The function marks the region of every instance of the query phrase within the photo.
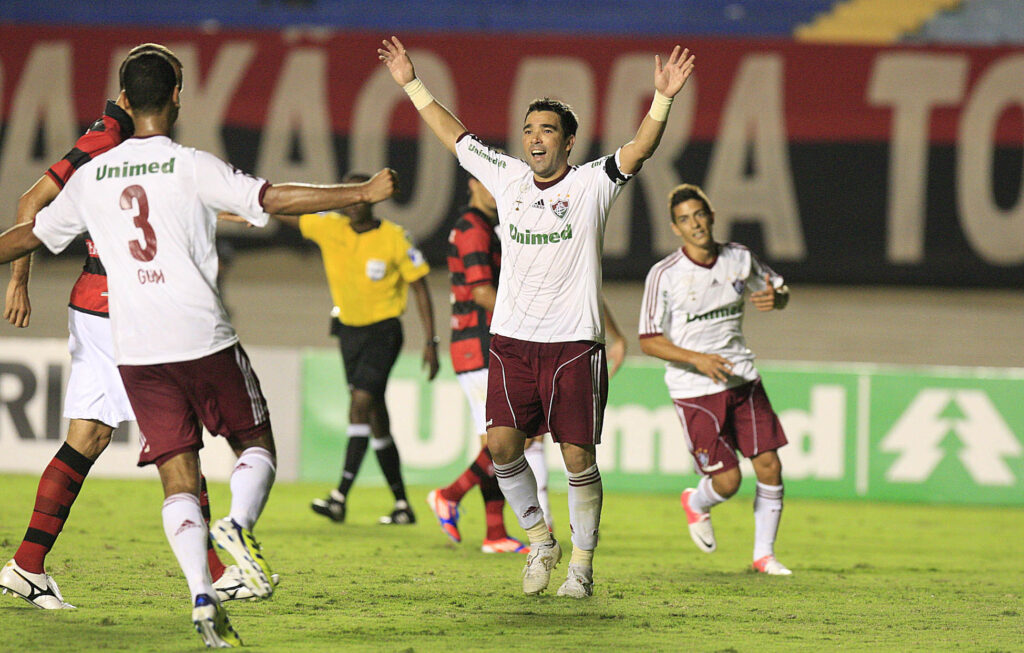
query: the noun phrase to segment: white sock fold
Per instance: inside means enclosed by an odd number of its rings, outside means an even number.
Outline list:
[[[216,600],[216,593],[213,587],[207,556],[207,544],[208,530],[203,517],[198,497],[188,493],[177,493],[166,498],[162,507],[162,516],[165,534],[187,582],[193,603],[199,594],[207,594]]]
[[[495,476],[506,501],[516,515],[519,524],[525,530],[537,525],[544,520],[544,514],[540,507],[538,497],[536,480],[524,455],[520,457],[507,465],[494,464]]]
[[[726,499],[717,493],[712,486],[712,481],[710,476],[703,476],[699,482],[696,489],[697,491],[692,494],[690,500],[690,507],[694,510],[700,513],[707,513],[714,506],[724,502]]]
[[[525,449],[524,455],[534,475],[537,485],[537,492],[538,500],[543,511],[546,524],[549,528],[553,528],[554,524],[548,492],[548,485],[549,473],[545,457],[544,443],[541,441]]]
[[[251,530],[262,512],[267,500],[276,475],[276,463],[272,453],[261,447],[251,447],[244,450],[238,459],[230,479],[230,485],[232,496],[230,516],[234,521],[244,528]]]
[[[753,507],[755,526],[755,538],[753,556],[754,561],[768,555],[774,555],[774,546],[782,513],[784,489],[784,485],[767,485],[758,481]]]
[[[595,464],[580,473],[568,473],[568,498],[571,530],[574,549],[578,548],[592,552],[597,547],[600,520],[603,500],[603,486],[598,466]]]

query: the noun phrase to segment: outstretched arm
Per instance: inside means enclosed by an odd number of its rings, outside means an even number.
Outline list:
[[[688,50],[676,45],[667,62],[663,63],[659,54],[655,56],[655,72],[654,77],[655,97],[649,112],[644,118],[633,140],[622,147],[619,157],[620,171],[625,174],[632,174],[638,171],[644,161],[651,157],[657,148],[665,128],[672,101],[683,87],[693,71],[695,58]]]
[[[17,224],[0,235],[0,263],[6,263],[26,255],[44,245],[33,232],[34,221]]]
[[[457,137],[467,131],[461,121],[446,108],[435,100],[420,80],[416,78],[414,68],[404,46],[397,37],[392,36],[390,40],[383,40],[383,48],[378,49],[379,58],[386,66],[394,79],[409,95],[420,115],[446,148],[454,154]]]
[[[31,262],[31,255],[13,260],[11,267],[11,276],[5,298],[4,319],[16,327],[23,328],[28,326],[31,312],[28,290]],[[32,187],[21,196],[18,203],[16,224],[31,223],[39,211],[50,203],[61,190],[49,175],[43,175]]]
[[[397,176],[394,170],[386,168],[377,173],[367,182],[359,183],[324,185],[316,185],[292,183],[282,184],[275,184],[269,187],[263,197],[263,210],[271,214],[298,215],[333,209],[356,203],[375,203],[388,199],[394,194]]]

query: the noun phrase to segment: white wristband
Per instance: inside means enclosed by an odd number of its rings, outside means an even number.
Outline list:
[[[412,81],[404,85],[403,89],[411,99],[416,109],[421,110],[435,100],[422,82],[418,78],[414,78]]]
[[[649,114],[652,119],[662,122],[666,122],[674,98],[663,96],[659,91],[655,90],[654,96]]]

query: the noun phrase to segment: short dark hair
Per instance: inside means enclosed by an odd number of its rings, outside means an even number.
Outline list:
[[[142,113],[156,112],[164,108],[171,100],[174,90],[177,86],[177,77],[175,69],[170,60],[159,52],[144,52],[127,59],[124,68],[124,89],[129,103],[134,111]]]
[[[708,213],[713,214],[714,212],[710,202],[706,194],[698,185],[685,183],[677,186],[670,191],[669,196],[669,208],[670,220],[674,221],[672,211],[676,205],[691,200],[697,200],[701,202]]]
[[[557,114],[560,118],[562,129],[566,136],[573,136],[577,133],[578,125],[578,119],[576,114],[570,105],[560,101],[545,97],[533,100],[529,105],[526,114],[526,116],[535,111],[549,111]]]
[[[124,70],[129,60],[143,53],[160,53],[169,59],[175,68],[178,88],[182,89],[182,73],[183,67],[181,62],[173,52],[165,46],[155,43],[146,43],[135,46],[131,49],[119,68],[119,84],[121,89],[125,88]]]

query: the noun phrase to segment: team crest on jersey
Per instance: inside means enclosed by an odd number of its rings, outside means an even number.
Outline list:
[[[560,219],[564,218],[569,208],[568,199],[558,198],[555,202],[551,204],[551,208],[555,215]]]
[[[745,287],[745,283],[746,283],[744,279],[737,279],[732,282],[732,285],[736,293],[742,295],[744,291]]]

